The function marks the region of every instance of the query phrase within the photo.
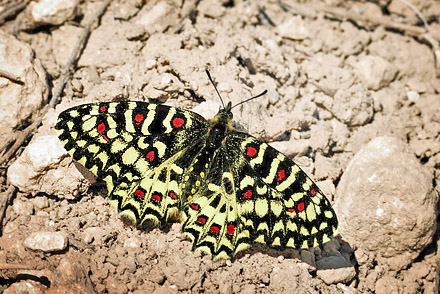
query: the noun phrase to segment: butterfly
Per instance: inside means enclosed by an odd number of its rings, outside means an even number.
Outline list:
[[[329,201],[315,183],[289,158],[266,143],[246,133],[234,130],[232,122],[232,106],[230,102],[211,119],[207,120],[198,114],[191,111],[164,105],[130,101],[83,104],[63,111],[59,116],[55,126],[58,136],[71,156],[106,184],[111,204],[117,208],[119,213],[140,227],[164,225],[171,220],[181,221],[183,233],[191,239],[193,250],[199,250],[211,255],[214,260],[232,257],[256,242],[283,249],[289,247],[297,249],[320,246],[329,241],[336,234],[338,221]]]

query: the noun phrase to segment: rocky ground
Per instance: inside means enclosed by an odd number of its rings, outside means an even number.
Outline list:
[[[47,106],[63,76],[63,72],[79,39],[104,2],[71,0],[41,1],[30,2],[0,1],[0,140],[2,167],[0,171],[2,206],[9,195],[14,195],[6,207],[0,240],[0,286],[3,293],[375,293],[438,293],[439,265],[437,219],[440,172],[440,28],[439,19],[440,3],[434,0],[350,1],[152,1],[130,0],[111,2],[99,21],[92,26],[92,31],[55,108]],[[99,186],[72,161],[57,138],[53,126],[58,114],[66,108],[88,102],[127,100],[155,101],[192,110],[211,118],[221,104],[205,74],[205,68],[210,70],[224,99],[234,104],[268,89],[268,94],[234,109],[234,119],[238,128],[266,141],[293,159],[317,182],[334,206],[340,222],[339,235],[321,248],[281,251],[257,244],[231,260],[213,262],[209,256],[192,252],[190,242],[181,236],[181,225],[176,223],[147,232],[125,225],[107,201],[105,189]],[[26,134],[32,125],[40,127]],[[16,4],[17,10],[4,10]],[[21,147],[15,152],[14,141]]]

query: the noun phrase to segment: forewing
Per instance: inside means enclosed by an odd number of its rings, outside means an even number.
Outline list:
[[[230,158],[229,162],[233,162],[232,169],[235,185],[235,194],[239,225],[240,230],[249,234],[250,241],[265,243],[271,246],[299,248],[306,248],[319,246],[327,242],[336,234],[338,221],[335,213],[328,200],[314,182],[290,159],[272,147],[247,134],[235,132],[229,136],[226,144]]]
[[[176,213],[182,204],[180,188],[178,184],[181,176],[184,172],[186,162],[191,160],[191,154],[190,149],[195,147],[206,133],[209,125],[202,117],[192,112],[164,105],[150,104],[142,102],[111,102],[80,105],[66,110],[60,114],[55,126],[60,139],[64,144],[67,151],[79,162],[99,178],[106,182],[109,195],[120,212],[127,215],[139,224],[149,220],[154,223],[163,222],[172,214]]]

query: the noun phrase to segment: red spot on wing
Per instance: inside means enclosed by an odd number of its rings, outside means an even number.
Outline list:
[[[99,134],[100,132],[100,134],[104,132],[106,128],[105,124],[103,123],[102,123],[98,125],[97,130]]]
[[[292,212],[291,213],[295,211],[295,209],[294,208],[290,208],[289,207],[288,212]]]
[[[136,114],[135,118],[134,119],[137,125],[141,124],[139,123],[142,122],[144,119],[144,115],[142,114]]]
[[[206,222],[206,218],[202,217],[200,217],[196,220],[199,222],[203,224],[207,223]]]
[[[316,193],[316,192],[313,188],[310,192],[313,197]]]
[[[181,127],[184,123],[184,119],[177,117],[173,119],[172,123],[175,128],[177,128]]]
[[[298,211],[301,212],[304,210],[305,206],[304,202],[302,202],[298,204]]]
[[[243,195],[243,198],[246,199],[250,199],[252,196],[252,190],[250,190],[246,191]]]
[[[154,160],[155,156],[155,152],[153,151],[149,151],[146,156],[147,159],[151,162]]]
[[[177,199],[177,195],[173,192],[170,192],[169,195],[172,199]]]
[[[283,169],[279,171],[278,174],[277,181],[281,181],[282,180],[286,177],[284,169]]]
[[[251,146],[247,147],[247,155],[250,157],[254,157],[257,153],[257,152],[256,148],[255,148]]]
[[[211,225],[210,231],[214,233],[215,234],[219,234],[220,232],[220,228],[218,226],[214,225],[212,227]]]
[[[160,195],[156,194],[155,193],[152,197],[152,199],[158,202],[162,201],[161,200],[161,199]]]
[[[105,112],[107,109],[107,107],[105,106],[101,106],[100,109],[101,112]]]
[[[192,209],[197,210],[199,210],[199,205],[197,204],[192,204],[190,205]]]
[[[139,189],[137,189],[134,193],[135,195],[141,198],[144,198],[145,197],[145,193]]]
[[[233,235],[235,230],[235,226],[233,224],[229,224],[227,227],[227,232],[229,235]]]

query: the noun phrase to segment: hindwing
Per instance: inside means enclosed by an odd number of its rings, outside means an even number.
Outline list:
[[[239,246],[240,242],[243,243],[241,239],[245,238],[245,245],[250,243],[248,236],[245,236],[236,228],[239,223],[236,204],[234,186],[234,178],[229,165],[228,156],[225,151],[224,146],[215,151],[203,149],[194,160],[194,166],[193,170],[198,170],[193,175],[195,181],[201,181],[201,189],[196,190],[183,208],[185,219],[183,226],[183,231],[193,242],[193,250],[198,250],[203,251],[211,255],[215,259],[226,258],[232,256],[238,251],[247,248]],[[204,175],[203,180],[199,175]]]

